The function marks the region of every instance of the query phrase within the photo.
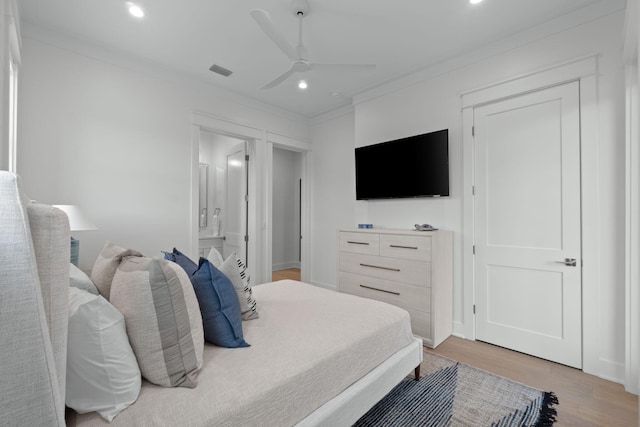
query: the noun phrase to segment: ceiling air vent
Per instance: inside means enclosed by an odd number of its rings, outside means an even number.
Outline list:
[[[208,69],[213,72],[221,75],[225,77],[227,77],[232,74],[232,71],[218,65],[214,64]]]

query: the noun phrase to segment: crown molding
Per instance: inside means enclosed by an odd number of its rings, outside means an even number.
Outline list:
[[[586,23],[618,12],[625,9],[627,0],[600,0],[599,2],[533,27],[514,35],[466,53],[442,61],[409,74],[392,79],[382,84],[354,95],[353,100],[354,105],[394,92],[430,79],[435,77],[473,64],[494,56]]]
[[[316,125],[327,121],[332,120],[347,114],[352,113],[356,110],[353,104],[349,104],[338,108],[333,109],[329,111],[313,117],[310,120],[310,125]]]

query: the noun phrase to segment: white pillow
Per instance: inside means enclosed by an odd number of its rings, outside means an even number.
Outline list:
[[[255,299],[253,298],[249,274],[245,266],[234,251],[225,261],[216,248],[212,247],[207,259],[227,277],[232,283],[238,295],[243,320],[249,320],[258,318],[257,305]]]
[[[96,295],[100,295],[96,287],[93,282],[85,273],[72,263],[69,263],[69,272],[70,286],[73,287],[84,290],[90,293]]]
[[[217,269],[224,261],[223,257],[220,253],[215,247],[212,247],[208,255],[207,254],[207,258]]]
[[[127,337],[123,316],[104,298],[70,286],[68,344],[66,388],[66,405],[79,413],[96,411],[106,420],[111,422],[115,416],[135,402],[140,392],[141,384],[141,374],[134,354]]]

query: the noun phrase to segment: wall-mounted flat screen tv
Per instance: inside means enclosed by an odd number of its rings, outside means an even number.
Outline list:
[[[448,129],[362,147],[355,148],[356,192],[356,200],[428,197],[440,197],[449,196]]]

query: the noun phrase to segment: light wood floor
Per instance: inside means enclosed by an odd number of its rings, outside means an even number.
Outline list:
[[[629,427],[638,425],[638,396],[625,392],[623,386],[586,374],[579,370],[481,342],[466,340],[451,336],[434,350],[424,349],[449,358],[514,380],[545,391],[553,391],[557,396],[560,404],[555,406],[558,411],[558,421],[556,426],[620,426]]]
[[[291,268],[289,269],[277,270],[272,272],[272,281],[275,281],[287,279],[300,281],[301,274],[299,268]]]

